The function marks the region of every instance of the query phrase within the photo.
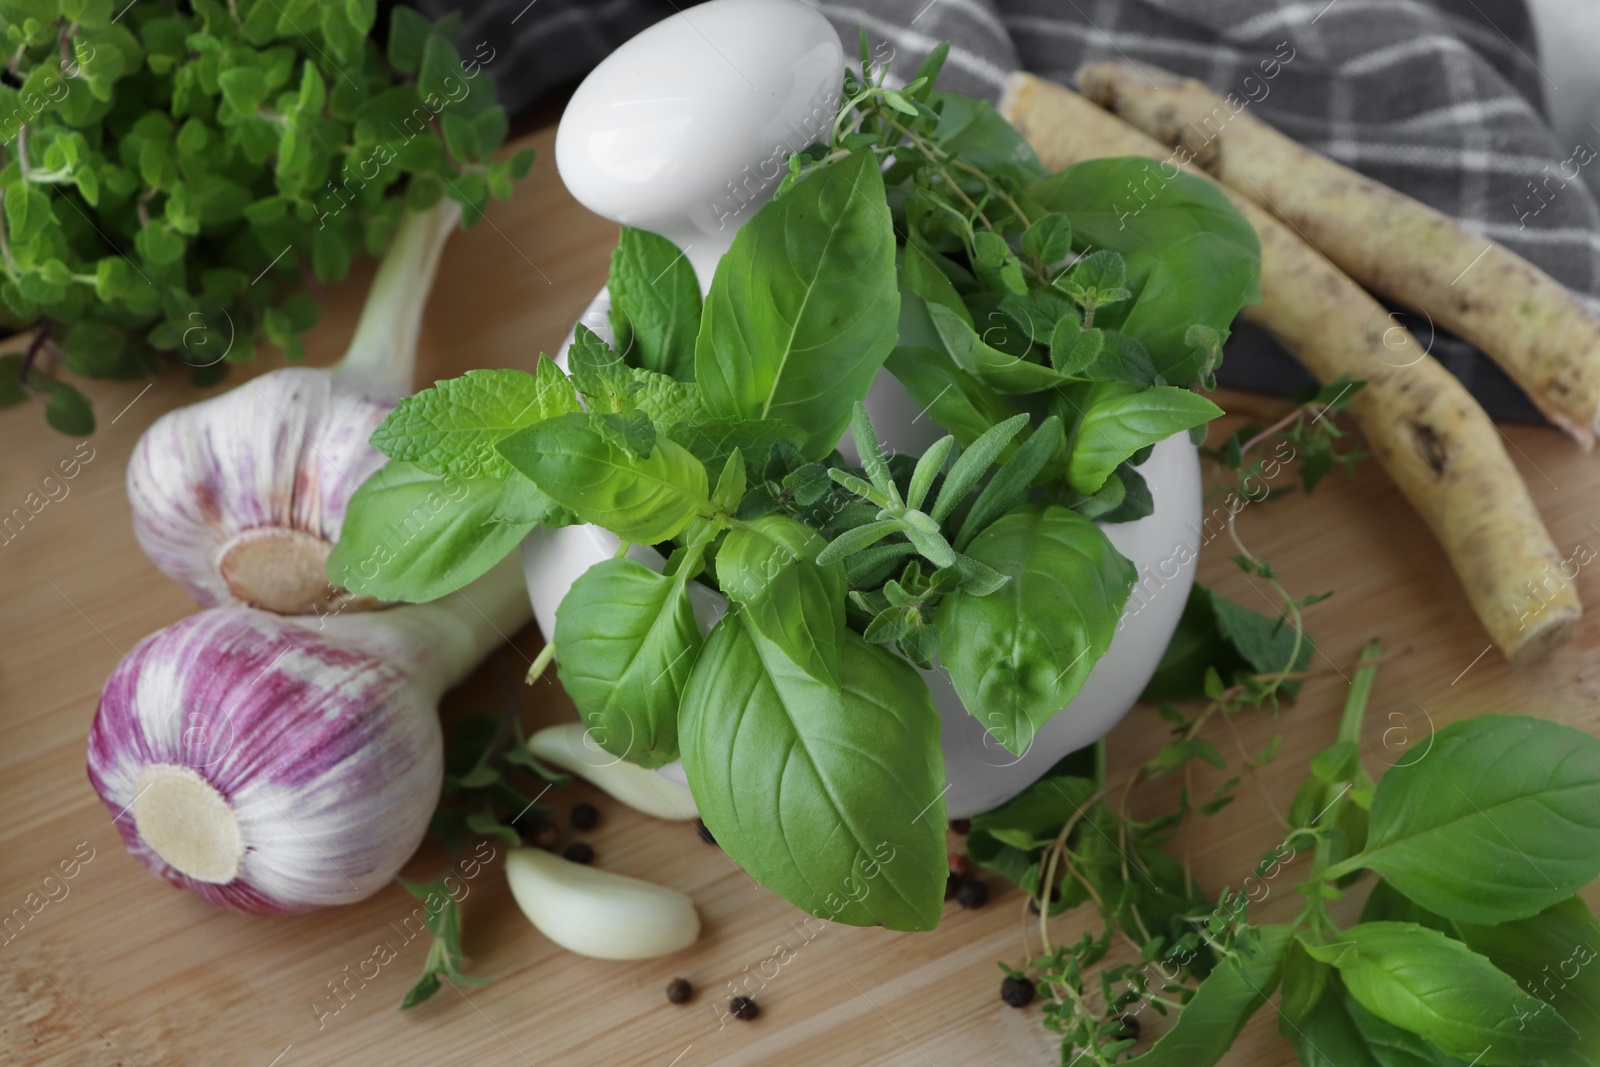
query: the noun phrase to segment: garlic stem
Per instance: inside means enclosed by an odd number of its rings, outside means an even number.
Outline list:
[[[506,858],[506,874],[514,897],[528,919],[551,940],[570,951],[596,959],[635,960],[663,956],[691,946],[698,940],[701,922],[691,900],[685,894],[660,885],[568,861],[540,848],[511,849]]]
[[[434,206],[421,211],[406,212],[375,274],[348,351],[333,371],[380,396],[392,399],[411,393],[423,312],[445,244],[460,221],[460,205],[443,196]]]
[[[629,763],[605,750],[595,743],[581,723],[566,723],[541,729],[528,738],[527,749],[536,758],[556,765],[587,780],[614,798],[642,813],[665,820],[692,820],[700,815],[689,788],[657,772]]]
[[[488,653],[510,638],[531,619],[531,606],[518,559],[508,556],[480,578],[451,594],[429,603],[404,605],[377,611],[320,616],[294,616],[289,620],[305,628],[323,631],[332,641],[349,644],[401,666],[412,676],[420,691],[434,700],[466,677]]]

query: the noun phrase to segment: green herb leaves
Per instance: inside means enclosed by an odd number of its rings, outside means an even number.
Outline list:
[[[1011,579],[998,591],[982,597],[958,590],[945,600],[938,617],[942,661],[965,705],[997,740],[1018,756],[1027,750],[1037,729],[1072,698],[1110,643],[1135,576],[1133,566],[1119,555],[1094,524],[1065,508],[1029,506],[1010,512],[974,538],[967,550],[972,557]]]
[[[1437,914],[1464,922],[1489,924],[1528,917],[1569,896],[1600,874],[1600,740],[1569,727],[1529,717],[1491,715],[1453,724],[1437,732],[1427,757],[1391,769],[1382,779],[1372,802],[1370,833],[1365,852],[1334,869],[1334,873],[1368,867],[1378,870],[1395,888]]]
[[[559,650],[558,675],[591,735],[605,750],[642,766],[655,768],[678,758],[678,706],[702,642],[682,572],[671,578],[630,559],[612,559],[595,564],[576,580],[557,611],[554,641]]]
[[[702,305],[699,283],[685,253],[663,236],[630,227],[623,227],[612,260],[608,286],[612,302],[611,323],[618,348],[627,353],[636,366],[686,381],[694,378],[695,343],[700,328]]]
[[[1313,958],[1334,965],[1351,997],[1369,1012],[1394,1025],[1415,1032],[1447,1054],[1485,1064],[1520,1065],[1538,1061],[1571,1045],[1576,1034],[1556,1013],[1539,1010],[1545,1006],[1482,956],[1436,930],[1410,923],[1372,922],[1345,929],[1332,943],[1308,949]]]
[[[1081,417],[1067,475],[1073,488],[1084,493],[1096,493],[1118,466],[1142,449],[1179,432],[1204,424],[1222,412],[1213,402],[1189,390],[1165,387],[1143,389],[1119,383],[1101,383],[1089,388],[1083,399]]]
[[[708,640],[683,701],[681,742],[684,767],[702,816],[720,844],[763,884],[813,915],[855,925],[880,924],[895,930],[929,930],[938,922],[946,877],[942,761],[939,754],[937,717],[923,682],[905,661],[849,632],[845,635],[838,690],[814,678],[733,613],[719,622]]]
[[[21,3],[4,11],[11,80],[0,92],[10,150],[0,176],[5,254],[0,268],[0,306],[10,327],[35,329],[47,351],[68,349],[65,369],[77,375],[122,379],[180,368],[199,384],[212,384],[270,343],[292,360],[302,356],[300,336],[316,322],[316,305],[301,291],[307,275],[325,283],[343,279],[357,255],[384,252],[405,212],[424,210],[446,196],[462,205],[468,226],[532,164],[531,150],[501,161],[490,159],[506,135],[507,120],[483,67],[495,54],[485,43],[458,54],[454,22],[432,25],[408,8],[388,16],[389,57],[373,40],[378,5],[365,0],[316,4],[270,0],[223,4],[144,0],[127,15],[103,3]],[[85,400],[62,379],[60,359],[44,359],[21,387],[45,400],[47,420],[67,433],[86,433],[93,426]]]
[[[402,400],[371,436],[373,446],[393,459],[411,462],[435,474],[504,474],[509,469],[493,447],[512,432],[548,417],[582,410],[572,384],[547,357],[541,356],[535,376],[513,370],[473,370]]]
[[[498,448],[510,463],[556,501],[571,510],[582,520],[606,527],[625,540],[649,545],[677,536],[698,514],[710,511],[708,480],[704,466],[686,449],[669,440],[658,440],[647,456],[640,456],[606,431],[596,415],[573,413],[546,420],[502,440]]]
[[[760,211],[742,227],[714,274],[696,347],[694,373],[712,414],[749,419],[783,419],[806,434],[802,451],[814,458],[828,454],[849,420],[851,405],[860,399],[895,342],[899,299],[894,270],[894,237],[875,156],[866,152],[821,170]]]

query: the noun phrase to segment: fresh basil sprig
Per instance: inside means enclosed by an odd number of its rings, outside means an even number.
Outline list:
[[[1169,247],[1193,268],[1196,248],[1254,264],[1238,222],[1217,229],[1203,185],[1185,178],[1163,196],[1165,227],[1145,242],[1098,248],[1074,236],[1076,212],[1096,209],[1096,197],[1062,194],[1015,131],[984,102],[934,90],[942,49],[904,90],[890,90],[868,62],[846,78],[844,103],[827,141],[795,155],[775,197],[740,228],[702,298],[692,266],[662,237],[626,230],[611,263],[611,343],[580,326],[563,371],[542,356],[536,372],[477,371],[403,401],[371,438],[392,463],[356,494],[329,575],[349,588],[397,599],[428,599],[475,577],[534,525],[597,524],[620,538],[624,551],[578,578],[558,609],[553,645],[558,674],[599,745],[646,767],[681,758],[704,819],[723,847],[761,882],[808,911],[845,922],[924,930],[937,922],[946,879],[939,724],[922,670],[940,663],[983,726],[1020,754],[1039,727],[1071,700],[1111,641],[1137,575],[1096,524],[1148,516],[1155,503],[1138,469],[1159,441],[1202,425],[1219,409],[1187,388],[1213,369],[1227,325],[1254,287],[1254,267],[1190,284],[1155,267]],[[861,402],[884,365],[949,433],[916,457],[888,448]],[[703,639],[693,603],[708,588],[722,593],[730,608]],[[1161,903],[1176,918],[1190,901],[1180,892]]]

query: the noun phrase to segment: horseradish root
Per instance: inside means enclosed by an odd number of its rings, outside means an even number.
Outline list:
[[[317,619],[280,616],[238,605],[205,610],[141,641],[108,678],[88,740],[88,774],[131,854],[153,872],[219,906],[245,912],[286,913],[363,899],[388,884],[420,843],[437,803],[444,766],[437,699],[532,615],[518,565],[510,559],[464,590],[432,603]]]
[[[1562,561],[1489,417],[1457,381],[1402,328],[1393,324],[1380,304],[1270,214],[1225,188],[1261,239],[1261,303],[1244,308],[1245,317],[1265,328],[1325,385],[1344,376],[1367,381],[1349,408],[1372,452],[1440,541],[1486,631],[1510,661],[1531,661],[1565,638],[1582,612],[1573,582],[1551,591],[1544,580]],[[1015,74],[1007,85],[1001,108],[1048,167],[1059,169],[1086,159],[1120,155],[1171,156],[1163,146],[1065,88],[1027,74]],[[1530,597],[1530,584],[1543,599]]]
[[[173,411],[158,419],[141,438],[128,465],[127,484],[136,538],[160,570],[184,584],[201,605],[246,604],[287,615],[326,610],[338,596],[325,575],[326,560],[339,535],[350,496],[386,460],[367,441],[401,395],[409,394],[422,313],[446,239],[459,220],[460,206],[446,198],[425,211],[407,213],[379,267],[346,356],[333,369],[286,368],[264,374],[215,397]]]
[[[1079,71],[1079,87],[1085,96],[1176,151],[1179,162],[1191,159],[1222,182],[1290,223],[1300,235],[1363,286],[1413,308],[1482,349],[1506,371],[1549,419],[1589,450],[1600,427],[1600,318],[1590,313],[1567,288],[1510,250],[1463,229],[1450,217],[1309,150],[1248,113],[1237,98],[1224,99],[1197,82],[1143,67],[1101,62]]]
[[[666,887],[567,860],[539,848],[522,848],[509,851],[504,868],[515,899],[531,923],[555,943],[580,955],[609,960],[634,960],[660,957],[687,948],[698,940],[701,920],[687,895]]]

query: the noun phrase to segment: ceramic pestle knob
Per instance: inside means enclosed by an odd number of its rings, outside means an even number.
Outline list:
[[[728,249],[738,225],[770,197],[787,169],[787,156],[826,138],[839,106],[845,59],[838,35],[822,14],[796,0],[714,0],[685,10],[635,36],[604,60],[582,83],[567,106],[556,136],[556,163],[565,186],[589,209],[616,222],[666,235],[685,250],[703,288],[708,287],[718,259]]]

